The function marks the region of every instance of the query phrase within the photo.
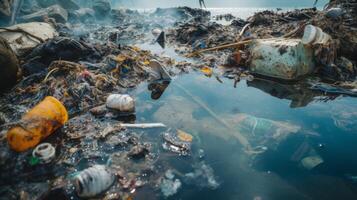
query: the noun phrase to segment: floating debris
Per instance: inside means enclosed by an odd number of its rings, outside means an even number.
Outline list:
[[[319,156],[308,156],[310,157],[306,157],[301,160],[301,163],[303,167],[309,170],[312,170],[313,169],[324,162],[322,158]]]
[[[177,153],[184,156],[189,154],[191,149],[191,143],[180,140],[175,134],[169,133],[164,133],[163,135],[164,141],[163,145],[162,145],[164,149]]]

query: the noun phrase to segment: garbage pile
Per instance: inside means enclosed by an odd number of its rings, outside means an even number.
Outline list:
[[[355,81],[357,73],[355,55],[356,37],[356,28],[354,22],[356,18],[355,11],[356,4],[342,1],[332,1],[322,12],[315,8],[296,10],[287,12],[273,11],[265,11],[259,12],[246,20],[236,19],[228,26],[220,25],[209,22],[188,22],[176,25],[168,36],[169,40],[190,46],[192,52],[188,56],[200,56],[204,64],[213,67],[221,66],[246,68],[254,75],[282,80],[295,81],[300,80],[307,76],[316,75],[326,82]],[[215,59],[215,66],[207,61]]]

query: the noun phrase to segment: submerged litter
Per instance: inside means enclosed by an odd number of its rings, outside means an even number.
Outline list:
[[[75,185],[78,196],[83,197],[93,197],[103,192],[109,188],[113,183],[115,181],[115,177],[113,173],[106,167],[102,165],[96,165],[87,169],[86,169],[78,174],[75,178]]]

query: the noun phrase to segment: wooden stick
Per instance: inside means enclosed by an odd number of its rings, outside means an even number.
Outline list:
[[[218,50],[224,49],[237,47],[241,45],[248,44],[254,41],[255,40],[246,40],[248,41],[243,41],[230,44],[228,44],[224,45],[211,48],[201,50],[193,52],[193,53],[187,55],[187,57],[192,57],[199,54],[206,52]]]
[[[127,124],[123,123],[125,124],[119,124],[123,127],[128,128],[143,128],[141,129],[150,128],[162,128],[167,126],[162,123],[150,123],[134,124]]]

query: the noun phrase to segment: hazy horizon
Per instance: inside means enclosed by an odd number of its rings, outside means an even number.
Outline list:
[[[214,8],[224,7],[223,8],[229,7],[233,7],[235,8],[240,7],[244,8],[251,7],[263,7],[261,8],[271,7],[275,8],[280,7],[294,7],[298,8],[303,7],[312,7],[315,0],[219,0],[221,1],[213,0],[205,0],[207,7]],[[149,0],[151,1],[145,0],[111,0],[119,6],[131,7],[144,8],[169,7],[186,6],[195,7],[199,7],[199,0]],[[319,0],[317,6],[320,7],[324,6],[329,0]]]

